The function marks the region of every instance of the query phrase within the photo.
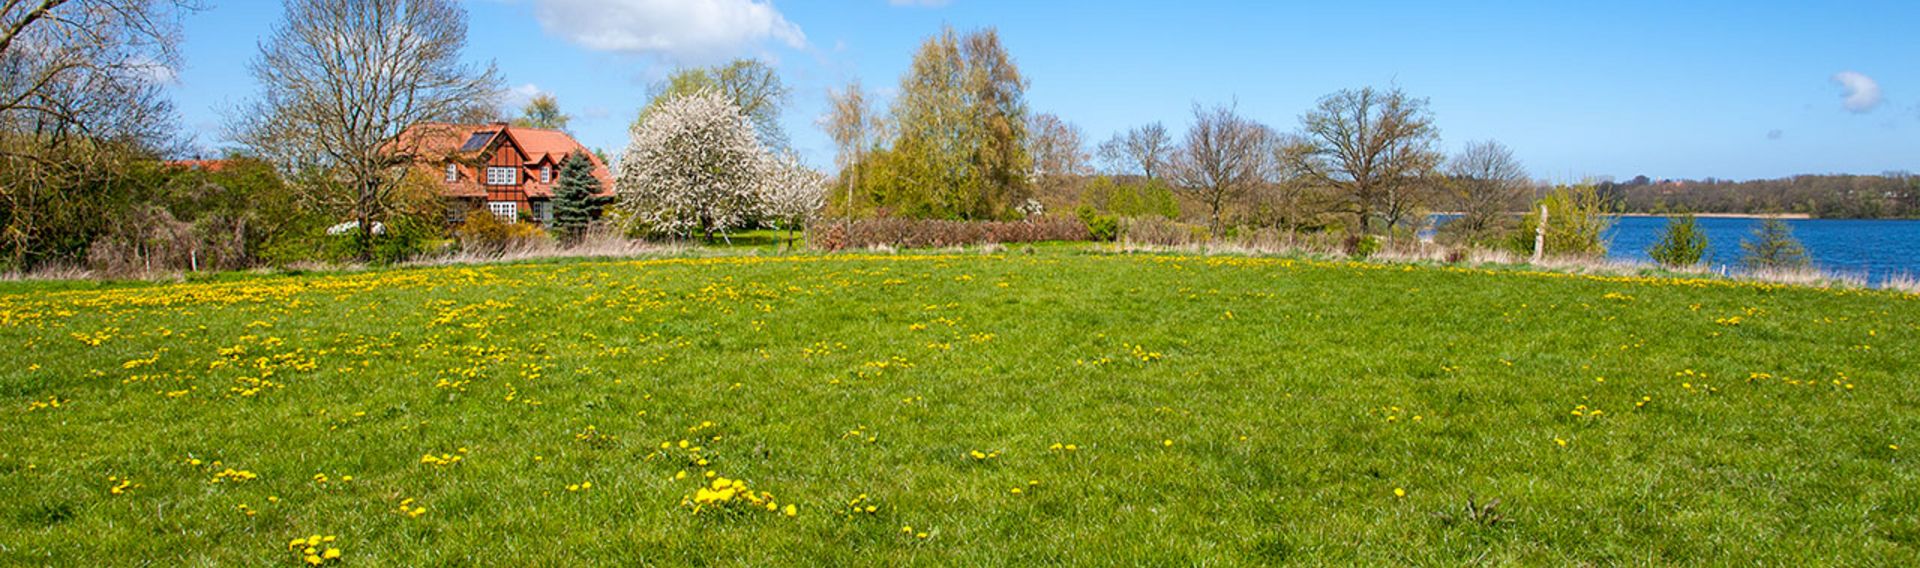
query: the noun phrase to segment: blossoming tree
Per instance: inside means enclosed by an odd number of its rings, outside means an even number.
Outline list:
[[[825,206],[826,182],[824,174],[805,166],[790,156],[779,161],[773,168],[773,175],[762,188],[760,216],[762,220],[777,229],[784,228],[787,232],[787,247],[793,246],[795,229],[802,227]]]
[[[668,99],[653,107],[644,121],[633,127],[630,143],[623,156],[616,185],[621,207],[629,213],[629,218],[651,232],[679,237],[701,234],[710,242],[717,232],[724,238],[727,231],[741,226],[757,212],[766,185],[777,175],[777,164],[756,139],[754,130],[733,102],[718,92],[705,90]]]

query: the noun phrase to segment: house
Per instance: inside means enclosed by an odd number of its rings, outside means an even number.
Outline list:
[[[483,209],[510,223],[525,219],[545,224],[552,222],[551,198],[559,180],[561,162],[576,150],[584,153],[594,164],[593,175],[601,180],[602,196],[613,196],[613,179],[606,164],[569,135],[561,131],[519,127],[504,123],[477,125],[431,123],[414,126],[401,135],[400,141],[415,158],[417,167],[441,182],[443,196],[449,201],[449,222],[462,222],[470,211]]]

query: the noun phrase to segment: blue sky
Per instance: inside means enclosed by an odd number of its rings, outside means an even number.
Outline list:
[[[495,63],[517,98],[535,90],[554,94],[574,120],[571,130],[586,144],[618,154],[650,85],[680,65],[710,64],[741,55],[772,61],[795,93],[783,119],[796,150],[814,166],[831,165],[832,146],[816,125],[828,89],[857,78],[881,97],[891,96],[918,43],[948,23],[959,29],[994,26],[1032,84],[1027,94],[1033,111],[1055,113],[1085,130],[1090,145],[1124,128],[1157,120],[1184,131],[1192,104],[1236,101],[1245,114],[1287,131],[1318,97],[1342,88],[1395,85],[1429,100],[1449,151],[1472,140],[1497,139],[1512,147],[1536,178],[1563,181],[1598,176],[1762,178],[1805,173],[1864,173],[1920,169],[1920,2],[1679,2],[1437,1],[1261,2],[1105,2],[954,0],[462,0],[470,15],[468,59]],[[203,147],[218,147],[226,110],[254,94],[246,65],[280,17],[279,1],[211,0],[212,8],[185,21],[184,63],[170,89],[183,121]]]

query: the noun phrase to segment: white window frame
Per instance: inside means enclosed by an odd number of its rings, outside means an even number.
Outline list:
[[[507,186],[518,185],[518,168],[513,167],[489,166],[486,171],[486,177],[487,185],[498,186]]]
[[[510,224],[518,222],[518,211],[517,202],[507,201],[492,201],[487,204],[490,212],[497,217]]]
[[[552,206],[550,202],[546,201],[530,201],[531,216],[537,221],[543,224],[550,224],[552,220]]]
[[[540,179],[542,184],[548,184],[552,183],[552,164],[547,164],[542,166],[541,175]]]
[[[458,173],[457,164],[450,163],[446,165],[445,176],[447,182],[451,182],[458,181]]]

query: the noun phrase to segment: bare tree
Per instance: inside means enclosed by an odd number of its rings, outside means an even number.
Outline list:
[[[1223,213],[1226,206],[1241,199],[1261,181],[1263,155],[1270,132],[1266,127],[1238,114],[1234,105],[1222,105],[1208,109],[1195,104],[1193,108],[1194,123],[1189,129],[1183,146],[1175,153],[1169,170],[1177,190],[1204,204],[1210,211],[1209,225],[1211,233],[1217,237],[1224,234]]]
[[[1139,173],[1150,181],[1158,178],[1174,151],[1173,143],[1163,124],[1156,122],[1116,134],[1098,147],[1099,157],[1116,173]]]
[[[319,172],[314,194],[324,208],[347,211],[357,223],[364,255],[370,252],[372,223],[391,212],[393,192],[414,160],[431,140],[459,134],[434,131],[431,123],[454,120],[476,112],[475,107],[495,108],[500,83],[492,67],[477,68],[459,61],[466,35],[466,15],[455,0],[287,0],[286,16],[250,67],[263,91],[240,118],[235,138],[290,172]]]
[[[1048,189],[1060,187],[1071,179],[1089,173],[1089,157],[1084,147],[1082,130],[1076,126],[1049,112],[1032,116],[1029,120],[1028,133],[1029,155],[1033,156],[1033,173],[1041,186]]]
[[[1301,117],[1301,135],[1308,151],[1296,153],[1294,167],[1311,182],[1333,190],[1356,220],[1353,232],[1366,233],[1376,214],[1381,217],[1389,231],[1415,213],[1424,200],[1424,193],[1431,185],[1430,175],[1443,158],[1435,148],[1439,138],[1425,100],[1410,97],[1398,88],[1382,92],[1369,87],[1356,90],[1343,90],[1321,99],[1315,108]]]
[[[1444,197],[1448,206],[1461,216],[1447,224],[1449,231],[1471,242],[1484,240],[1497,230],[1508,213],[1524,206],[1531,189],[1528,173],[1513,155],[1512,150],[1495,140],[1470,142],[1460,153],[1450,159],[1445,168]]]
[[[819,121],[837,147],[836,160],[843,174],[846,193],[843,212],[850,217],[854,206],[853,199],[854,192],[858,186],[858,172],[873,141],[878,137],[879,121],[860,84],[857,80],[850,83],[843,92],[828,91],[829,112]]]
[[[198,6],[186,0],[9,0],[0,5],[0,100],[0,125],[10,134],[40,136],[43,143],[62,143],[76,137],[93,140],[152,141],[164,137],[165,121],[171,110],[157,90],[170,79],[178,59],[179,17]]]
[[[187,0],[8,0],[0,4],[0,226],[0,249],[6,252],[5,264],[18,268],[41,259],[74,253],[72,243],[84,244],[90,235],[108,228],[106,204],[123,200],[116,177],[134,157],[148,158],[171,140],[172,109],[161,92],[178,60],[179,18],[199,6]]]

